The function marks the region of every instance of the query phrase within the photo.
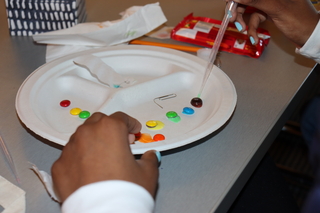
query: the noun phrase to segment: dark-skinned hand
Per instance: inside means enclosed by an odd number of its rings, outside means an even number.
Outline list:
[[[141,129],[141,124],[135,119],[121,112],[117,112],[109,116],[101,113],[95,113],[85,121],[82,125],[78,127],[75,133],[71,136],[69,141],[63,149],[60,157],[53,165],[51,170],[55,191],[62,202],[75,191],[82,186],[99,181],[112,180],[123,180],[138,184],[143,187],[154,197],[156,193],[159,173],[158,168],[158,159],[154,150],[149,151],[142,155],[141,160],[136,160],[131,152],[130,145],[134,140],[134,134],[139,133]]]

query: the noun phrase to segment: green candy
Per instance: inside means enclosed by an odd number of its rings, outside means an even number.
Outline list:
[[[178,116],[178,114],[177,113],[173,111],[170,111],[166,113],[166,116],[169,118],[174,118]]]
[[[83,119],[85,119],[89,117],[90,116],[90,112],[86,111],[82,111],[79,113],[79,117]]]
[[[170,111],[166,113],[167,118],[171,121],[177,123],[181,121],[180,115],[179,117],[177,113],[173,111]]]

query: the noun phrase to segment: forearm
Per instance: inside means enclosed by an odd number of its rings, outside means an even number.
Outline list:
[[[297,47],[302,47],[307,41],[313,32],[319,21],[320,16],[319,15],[313,6],[310,1],[305,2],[303,1],[297,1],[287,5],[278,15],[271,16],[272,20],[276,25],[284,34],[286,37],[297,45]]]

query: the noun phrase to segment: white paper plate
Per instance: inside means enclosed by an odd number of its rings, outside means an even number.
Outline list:
[[[232,82],[225,73],[218,68],[214,67],[201,97],[204,103],[202,108],[194,108],[195,114],[187,116],[181,113],[184,107],[192,107],[190,103],[191,99],[196,96],[199,91],[206,65],[204,60],[186,53],[161,47],[141,46],[125,46],[111,47],[83,52],[67,56],[48,63],[35,70],[24,82],[19,89],[16,99],[16,110],[22,122],[35,133],[49,140],[62,145],[66,144],[70,136],[84,120],[78,117],[72,116],[69,112],[71,108],[78,107],[92,113],[98,111],[108,114],[118,111],[122,111],[138,119],[143,127],[141,133],[162,134],[167,138],[163,141],[148,143],[138,143],[131,145],[133,154],[141,154],[147,150],[154,149],[161,151],[176,148],[193,142],[206,136],[221,127],[230,117],[234,110],[237,98],[235,89]],[[131,77],[137,80],[135,84],[126,88],[110,88],[100,83],[86,70],[73,64],[73,58],[86,54],[92,54],[100,58],[120,74]],[[144,124],[149,120],[161,120],[166,126],[161,130],[148,130]],[[176,111],[181,118],[181,122],[175,123],[167,119],[165,114],[169,111]],[[177,94],[175,98],[164,100],[156,100],[164,109],[154,103],[154,99],[169,94]],[[70,99],[71,105],[66,108],[60,107],[60,101]]]

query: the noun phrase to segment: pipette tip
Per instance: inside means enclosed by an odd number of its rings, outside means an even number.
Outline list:
[[[212,70],[218,51],[220,46],[227,27],[229,22],[229,20],[232,16],[232,10],[237,7],[237,3],[236,3],[233,1],[228,3],[226,7],[225,15],[222,21],[221,26],[216,37],[213,45],[211,49],[211,53],[210,54],[208,63],[204,74],[203,79],[201,86],[200,92],[199,92],[198,96],[200,99],[200,95],[202,92],[203,88],[204,88]]]

